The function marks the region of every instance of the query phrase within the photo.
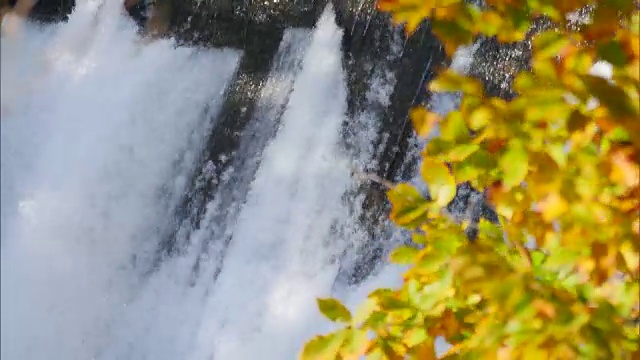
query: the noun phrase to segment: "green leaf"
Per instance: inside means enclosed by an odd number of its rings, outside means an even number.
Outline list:
[[[491,242],[503,241],[503,232],[501,228],[497,225],[488,221],[488,220],[482,218],[479,223],[479,232],[481,237],[493,241]]]
[[[439,137],[435,137],[428,142],[426,148],[424,152],[430,156],[435,157],[444,154],[455,145],[450,142],[443,139]]]
[[[528,172],[528,165],[529,159],[527,150],[520,144],[514,141],[500,160],[500,166],[503,172],[503,186],[508,190],[520,184],[525,178]]]
[[[568,155],[566,150],[564,144],[560,143],[554,143],[547,146],[547,152],[549,155],[557,164],[562,170],[567,164],[567,159]]]
[[[453,162],[459,162],[464,160],[480,148],[478,144],[462,144],[464,145],[459,145],[450,150],[447,156],[447,160]]]
[[[332,321],[337,322],[347,322],[351,321],[351,315],[349,311],[342,303],[335,299],[331,298],[319,298],[317,300],[318,306],[322,314],[326,317]]]
[[[461,112],[450,112],[447,116],[441,125],[440,133],[442,139],[456,143],[463,143],[469,141],[471,137]]]
[[[448,167],[443,163],[433,159],[425,158],[423,161],[421,168],[421,174],[424,180],[427,184],[431,195],[436,203],[441,206],[444,206],[450,202],[455,197],[456,191],[456,183],[454,178],[450,173]]]
[[[409,228],[414,228],[425,221],[429,207],[429,202],[427,202],[416,188],[408,184],[399,184],[387,192],[388,198],[392,205],[392,209],[390,217],[397,225]]]
[[[570,41],[569,37],[565,34],[554,30],[551,30],[537,35],[534,39],[533,46],[535,57],[541,59],[556,57],[565,46],[569,45]]]
[[[613,40],[599,45],[597,51],[599,57],[615,66],[623,66],[627,64],[628,60],[627,56],[624,49],[620,43]]]
[[[547,256],[542,251],[536,250],[535,251],[531,251],[531,256],[532,264],[534,267],[538,267],[542,265]]]
[[[426,341],[429,337],[425,328],[421,327],[417,327],[419,328],[414,328],[407,331],[403,340],[406,345],[411,348],[416,346]]]
[[[404,246],[400,246],[392,251],[390,255],[390,259],[393,263],[400,264],[410,264],[414,262],[416,258],[420,251],[414,247]]]

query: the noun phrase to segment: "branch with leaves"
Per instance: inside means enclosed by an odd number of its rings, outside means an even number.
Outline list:
[[[429,91],[462,93],[461,107],[443,117],[419,107],[410,113],[417,134],[426,137],[437,127],[440,134],[429,141],[423,152],[420,172],[432,196],[428,200],[409,184],[394,185],[387,193],[392,206],[391,221],[413,231],[412,241],[420,246],[400,246],[391,255],[391,262],[410,265],[399,288],[375,290],[353,314],[335,299],[319,299],[320,311],[333,321],[345,325],[335,332],[314,338],[305,346],[300,359],[436,359],[434,340],[442,336],[452,346],[441,358],[572,358],[634,359],[640,357],[638,326],[630,326],[630,320],[638,318],[640,270],[640,14],[633,0],[486,0],[486,9],[462,0],[378,0],[379,9],[388,13],[411,34],[426,18],[450,55],[479,36],[495,37],[503,43],[524,40],[534,19],[544,17],[556,25],[534,37],[530,71],[518,73],[513,86],[518,96],[511,101],[485,95],[479,80],[446,69],[429,86]],[[466,223],[456,223],[440,211],[455,197],[456,185],[466,181],[487,192],[488,199],[499,214],[501,227],[483,220],[477,226],[477,240],[469,243],[465,235]],[[585,6],[590,6],[589,18],[579,27],[568,26],[570,17]],[[593,68],[604,64],[612,68],[610,76],[598,76]]]

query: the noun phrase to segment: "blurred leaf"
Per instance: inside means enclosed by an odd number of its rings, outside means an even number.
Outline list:
[[[343,305],[338,300],[330,298],[321,298],[317,300],[318,306],[322,314],[330,320],[336,322],[351,322],[351,315],[348,309]]]
[[[570,43],[570,39],[563,33],[554,30],[550,30],[537,35],[534,39],[533,42],[534,55],[536,59],[546,59],[555,57],[563,51],[561,50]]]
[[[451,69],[447,69],[429,84],[429,90],[435,92],[455,92],[460,91],[466,94],[471,94],[480,95],[484,92],[481,83],[476,79],[459,74]]]
[[[569,208],[568,202],[557,193],[552,193],[547,195],[545,199],[541,201],[538,205],[542,212],[543,219],[548,222],[552,221],[556,219],[567,212]]]
[[[425,220],[426,220],[427,212],[429,208],[429,204],[418,191],[416,188],[408,184],[399,184],[387,192],[387,195],[392,205],[391,219],[399,225],[412,228],[417,226]]]
[[[366,330],[361,330],[355,329],[350,331],[344,342],[341,353],[343,360],[353,359],[354,360],[358,360],[361,354],[364,354],[370,343],[370,341]]]
[[[431,132],[436,125],[440,122],[442,118],[437,114],[429,111],[423,107],[418,107],[410,110],[410,117],[413,124],[415,130],[418,135],[422,137],[427,137]]]
[[[470,133],[462,116],[461,112],[451,112],[445,119],[441,126],[440,133],[441,138],[448,141],[459,144],[469,141],[471,137]]]
[[[450,150],[447,155],[447,159],[452,162],[459,162],[464,160],[476,151],[479,150],[480,146],[476,144],[462,144],[464,145],[459,145]]]
[[[413,247],[407,246],[402,246],[393,250],[390,255],[390,259],[393,263],[400,264],[410,264],[414,262],[419,252],[419,250]]]
[[[451,174],[448,167],[443,163],[426,157],[423,161],[421,168],[421,173],[422,177],[429,187],[429,191],[436,203],[441,206],[448,204],[455,196],[456,192],[456,183],[454,178]]]
[[[529,158],[528,153],[524,147],[517,143],[513,143],[507,150],[501,158],[500,161],[500,166],[504,174],[503,181],[503,186],[507,189],[509,189],[520,184],[524,179],[528,172],[528,165]]]
[[[317,360],[336,359],[339,351],[345,339],[346,332],[342,331],[341,331],[323,336],[317,336],[306,344],[300,356],[300,360]]]

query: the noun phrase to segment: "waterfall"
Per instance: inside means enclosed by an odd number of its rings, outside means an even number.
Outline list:
[[[133,21],[122,14],[119,1],[80,1],[66,23],[46,26],[20,22],[2,36],[1,205],[1,358],[9,360],[142,359],[294,359],[306,340],[333,327],[316,310],[315,297],[334,296],[354,307],[374,288],[399,284],[402,268],[383,266],[357,286],[340,282],[341,265],[354,262],[352,250],[371,240],[357,218],[362,199],[355,195],[359,180],[352,178],[352,166],[364,168],[372,161],[380,107],[387,107],[394,84],[393,75],[381,68],[373,72],[365,106],[352,122],[347,117],[347,88],[341,55],[341,31],[329,6],[312,29],[286,29],[261,91],[249,123],[240,136],[238,147],[227,154],[223,171],[201,156],[215,131],[219,113],[243,55],[240,50],[179,47],[172,40],[142,40]],[[400,242],[405,234],[396,231],[380,241]],[[198,194],[201,189],[213,189],[205,198]],[[435,107],[451,101],[442,97]]]
[[[156,247],[170,209],[184,191],[188,174],[208,128],[205,113],[214,113],[221,103],[223,91],[238,62],[238,52],[227,50],[176,49],[169,40],[145,44],[140,41],[133,23],[119,14],[120,9],[107,2],[101,8],[92,3],[80,5],[67,24],[41,28],[24,24],[22,33],[2,38],[2,117],[1,124],[2,242],[1,253],[2,359],[88,359],[96,357],[114,334],[113,320],[135,294],[150,259],[150,249]]]

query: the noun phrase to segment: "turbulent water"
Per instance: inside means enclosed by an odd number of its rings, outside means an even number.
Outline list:
[[[386,268],[352,288],[337,281],[341,258],[363,235],[351,210],[359,199],[345,196],[355,185],[350,168],[370,161],[376,118],[365,111],[357,120],[358,140],[345,145],[346,88],[340,53],[341,32],[328,8],[314,29],[287,29],[253,119],[228,170],[219,178],[207,178],[207,169],[193,169],[206,142],[205,135],[215,127],[215,119],[242,53],[234,50],[177,48],[170,40],[146,41],[139,37],[134,23],[122,14],[118,2],[80,2],[67,23],[42,27],[21,23],[2,35],[1,210],[1,359],[168,359],[293,359],[307,338],[331,328],[318,314],[314,299],[319,296],[335,296],[354,306],[373,288],[398,282],[399,268]],[[198,180],[220,183],[198,226],[186,221],[174,228],[176,212],[194,173],[204,172]],[[372,93],[384,104],[389,95],[389,74],[376,74]],[[173,233],[177,252],[158,258],[164,240]],[[451,99],[441,98],[434,106],[447,107]]]

